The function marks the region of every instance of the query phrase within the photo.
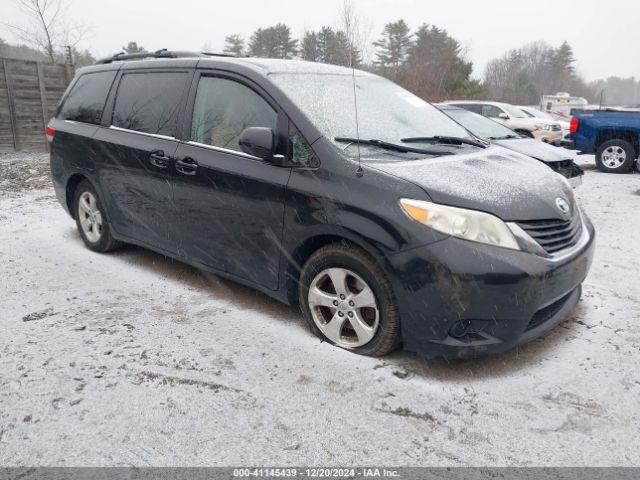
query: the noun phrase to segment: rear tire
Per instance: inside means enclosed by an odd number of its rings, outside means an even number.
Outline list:
[[[400,322],[397,304],[391,285],[384,272],[373,258],[361,249],[347,243],[335,243],[321,248],[310,257],[303,267],[299,284],[299,302],[304,317],[313,333],[325,341],[362,355],[375,356],[382,356],[395,350],[400,344]]]
[[[106,213],[101,200],[96,190],[89,181],[84,180],[76,187],[74,199],[74,214],[78,230],[83,241],[88,248],[97,252],[104,253],[115,249],[121,246],[120,242],[114,239],[111,233]]]
[[[627,173],[633,166],[636,160],[637,155],[632,144],[625,140],[619,139],[614,139],[605,142],[600,145],[596,153],[596,165],[599,170],[606,173]]]

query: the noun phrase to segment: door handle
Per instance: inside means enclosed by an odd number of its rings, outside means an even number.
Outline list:
[[[190,157],[186,157],[177,161],[176,162],[176,170],[181,173],[187,175],[195,175],[198,167],[198,162]]]
[[[167,168],[172,157],[165,156],[163,151],[159,150],[151,152],[150,157],[150,163],[155,166],[162,169]]]

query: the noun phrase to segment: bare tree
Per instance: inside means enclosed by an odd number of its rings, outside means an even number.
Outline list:
[[[365,19],[357,13],[352,0],[344,0],[340,10],[336,30],[344,32],[347,41],[348,51],[344,52],[344,56],[349,59],[349,65],[357,67],[366,59],[371,31],[371,25],[367,23]]]
[[[51,62],[55,62],[56,49],[65,46],[75,47],[86,33],[86,28],[73,23],[66,15],[69,5],[66,0],[14,0],[26,19],[24,24],[2,23],[11,29],[21,41],[43,52]]]

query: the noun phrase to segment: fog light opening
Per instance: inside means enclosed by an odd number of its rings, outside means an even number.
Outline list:
[[[449,336],[458,340],[466,342],[470,342],[482,340],[486,340],[492,338],[491,335],[483,332],[488,322],[481,320],[462,319],[453,324],[449,331]]]

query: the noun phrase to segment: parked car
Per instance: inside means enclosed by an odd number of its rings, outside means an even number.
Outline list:
[[[517,132],[522,135],[549,143],[561,141],[562,137],[562,129],[558,122],[542,119],[532,118],[515,106],[506,103],[481,101],[450,101],[445,103],[457,106],[489,118],[496,121]]]
[[[629,171],[635,164],[640,151],[640,111],[606,109],[602,110],[573,110],[571,121],[571,139],[574,148],[583,154],[594,154],[597,167],[600,171],[608,173],[624,173]]]
[[[104,253],[127,241],[251,286],[283,302],[299,305],[312,331],[323,340],[360,354],[383,355],[400,346],[426,356],[462,357],[501,351],[537,337],[561,322],[576,305],[594,254],[594,230],[566,181],[536,160],[480,140],[431,105],[388,80],[369,73],[319,63],[253,58],[231,58],[162,51],[151,54],[114,57],[78,71],[49,127],[52,175],[58,199],[76,221],[80,237],[89,249]],[[357,91],[358,125],[354,120],[354,87]],[[281,349],[291,340],[283,338]]]
[[[556,146],[568,145],[570,141],[569,135],[570,133],[570,118],[558,113],[550,112],[544,112],[534,107],[528,106],[517,106],[523,111],[532,118],[535,118],[553,121],[557,123],[561,126],[562,132],[561,138],[550,143]]]
[[[521,135],[494,121],[470,111],[449,104],[439,104],[435,106],[475,135],[503,147],[531,157],[544,163],[557,173],[565,177],[574,188],[582,183],[583,170],[573,161],[568,151]]]

